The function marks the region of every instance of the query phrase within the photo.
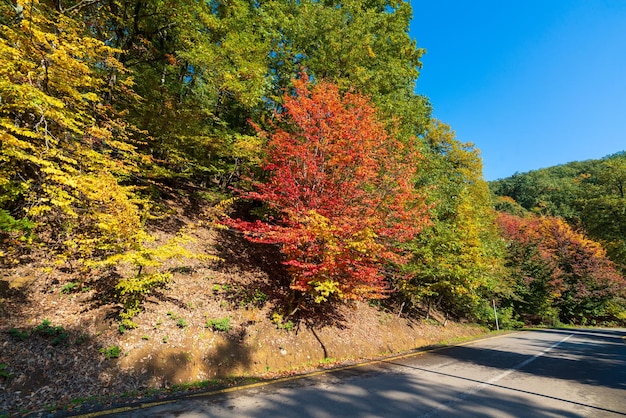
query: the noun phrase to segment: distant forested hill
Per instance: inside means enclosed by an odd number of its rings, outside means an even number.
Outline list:
[[[626,266],[626,152],[623,151],[600,159],[568,163],[525,173],[517,173],[510,177],[490,182],[490,187],[494,194],[500,198],[496,200],[496,206],[499,210],[517,214],[528,212],[549,216],[563,217],[571,226],[584,229],[588,235],[602,243],[605,247],[610,257],[624,271]]]

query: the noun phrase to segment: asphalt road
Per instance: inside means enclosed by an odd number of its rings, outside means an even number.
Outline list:
[[[372,364],[227,393],[191,397],[164,404],[117,413],[119,417],[351,417],[626,417],[626,329],[569,329],[519,332],[415,356],[399,358]]]

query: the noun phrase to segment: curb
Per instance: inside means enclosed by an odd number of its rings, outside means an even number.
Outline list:
[[[503,332],[496,335],[475,338],[468,341],[450,345],[443,345],[391,356],[363,362],[330,368],[312,372],[247,384],[219,389],[203,391],[191,394],[173,395],[173,397],[165,400],[146,402],[142,402],[132,405],[75,415],[67,415],[68,417],[83,418],[94,418],[118,413],[134,411],[176,402],[180,400],[214,396],[282,383],[307,378],[323,375],[328,373],[349,370],[369,366],[378,365],[401,359],[416,357],[426,354],[471,344],[476,342],[499,338],[523,331],[514,331],[512,332]]]

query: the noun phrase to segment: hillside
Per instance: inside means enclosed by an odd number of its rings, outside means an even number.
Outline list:
[[[501,326],[580,324],[620,324],[626,322],[624,155],[602,161],[599,169],[532,179],[521,175],[504,182],[497,202],[483,177],[480,150],[456,138],[453,128],[435,119],[429,99],[415,92],[424,52],[408,34],[413,11],[410,2],[390,0],[189,2],[184,0],[150,1],[136,0],[68,1],[34,0],[29,8],[10,1],[0,2],[0,349],[0,401],[13,414],[55,403],[82,402],[94,396],[148,393],[184,382],[261,377],[404,350],[483,330],[458,323],[493,324],[496,303]]]
[[[47,274],[37,267],[45,267],[45,258],[30,265],[4,270],[0,283],[0,347],[0,364],[4,365],[0,375],[0,410],[11,416],[20,416],[29,412],[65,411],[134,401],[142,397],[167,396],[178,390],[216,387],[269,378],[397,353],[454,339],[484,333],[484,328],[451,322],[444,325],[434,319],[424,320],[389,307],[357,302],[341,306],[326,315],[325,320],[279,323],[270,319],[278,301],[268,281],[284,279],[281,265],[271,248],[251,244],[233,235],[199,227],[194,233],[196,241],[189,245],[193,251],[218,249],[222,261],[209,262],[189,260],[169,265],[174,277],[167,287],[156,290],[146,299],[144,311],[135,318],[137,328],[123,333],[119,332],[119,304],[102,297],[102,279],[95,277],[69,290],[77,275],[60,269]],[[222,320],[213,328],[206,328],[207,321]]]
[[[496,196],[514,199],[517,209],[502,199],[495,206],[502,210],[515,212],[524,211],[541,215],[561,217],[573,226],[581,229],[604,245],[611,259],[621,267],[622,271],[626,271],[626,226],[626,152],[620,152],[598,160],[590,160],[574,162],[524,173],[518,173],[508,178],[490,182],[490,188]]]

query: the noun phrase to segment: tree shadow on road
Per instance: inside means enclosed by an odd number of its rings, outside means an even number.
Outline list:
[[[569,405],[569,411],[554,407],[529,403],[527,393],[511,390],[496,395],[488,390],[467,390],[455,388],[445,383],[437,384],[413,370],[405,372],[395,364],[383,363],[378,365],[340,370],[321,375],[288,381],[225,395],[221,394],[195,398],[192,402],[183,399],[176,403],[118,416],[123,417],[176,416],[187,414],[196,417],[321,417],[325,416],[342,417],[376,416],[387,417],[501,417],[505,416],[528,417],[577,417],[588,416],[590,410],[594,413],[610,411],[581,403]],[[483,382],[468,382],[475,387]]]
[[[589,385],[600,386],[608,388],[626,390],[626,346],[625,342],[626,330],[574,329],[558,329],[533,331],[547,336],[558,334],[560,343],[556,344],[554,339],[541,340],[526,337],[524,332],[509,337],[520,340],[520,344],[530,344],[541,351],[548,350],[543,354],[519,369],[520,373],[549,378],[567,380]],[[517,367],[527,361],[533,355],[518,353],[513,353],[503,350],[466,345],[439,351],[438,355],[487,367],[508,370]]]

